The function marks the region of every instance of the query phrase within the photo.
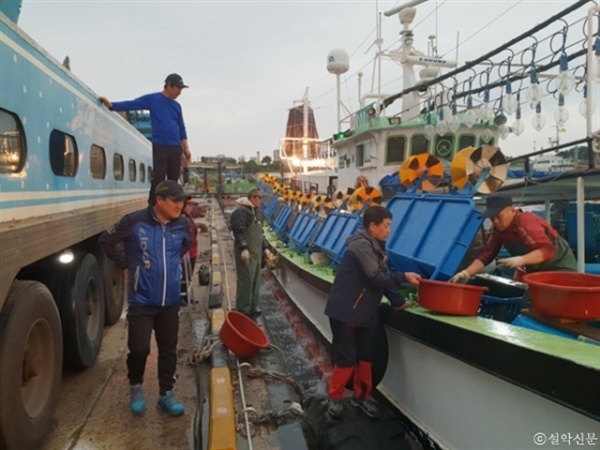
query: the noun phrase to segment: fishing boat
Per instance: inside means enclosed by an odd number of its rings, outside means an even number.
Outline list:
[[[392,230],[387,245],[390,264],[395,270],[416,272],[435,283],[447,281],[467,259],[483,225],[479,206],[489,192],[510,192],[520,204],[576,201],[580,221],[585,201],[600,200],[599,172],[595,152],[600,151],[598,139],[594,140],[591,99],[595,38],[598,43],[598,7],[581,0],[494,50],[462,66],[414,49],[411,25],[421,0],[414,0],[386,12],[385,16],[401,16],[403,43],[395,53],[403,63],[404,89],[396,95],[377,97],[349,117],[348,128],[336,134],[331,143],[338,160],[338,187],[353,186],[358,175],[379,191],[355,193],[328,207],[305,194],[292,195],[275,177],[263,176],[262,188],[270,194],[263,199],[263,210],[268,222],[264,232],[278,260],[271,265],[274,276],[301,313],[327,342],[332,340],[328,319],[323,312],[336,267],[345,251],[345,239],[361,227],[361,212],[371,203],[382,202],[393,214]],[[441,448],[549,448],[559,445],[598,445],[600,412],[600,336],[595,326],[600,293],[592,290],[590,317],[575,323],[532,313],[547,326],[535,329],[512,324],[516,316],[529,313],[522,310],[527,284],[491,274],[475,276],[475,284],[488,289],[473,315],[440,314],[418,305],[398,314],[384,302],[380,308],[382,323],[373,374],[379,393],[410,420],[424,439]],[[572,171],[538,182],[528,177],[510,182],[506,178],[508,161],[496,146],[506,133],[522,133],[521,109],[533,103],[533,127],[540,126],[540,79],[559,100],[559,107],[573,87],[587,85],[587,96],[583,96],[587,136],[559,147],[583,144],[588,146],[590,163],[584,170]],[[547,58],[540,45],[567,22],[571,31],[563,42],[579,42],[584,46],[563,46],[563,58]],[[519,69],[506,67],[506,54],[521,57]],[[578,259],[585,258],[584,236],[578,234]],[[390,115],[389,108],[397,100],[403,100],[400,113]],[[587,33],[575,37],[577,25],[587,19]],[[443,304],[446,293],[442,288],[431,297]],[[564,81],[579,66],[586,75]],[[420,81],[413,75],[416,63],[423,66]],[[424,303],[420,293],[406,292],[407,296]],[[532,36],[538,52],[531,56]],[[509,115],[515,120],[507,126]]]

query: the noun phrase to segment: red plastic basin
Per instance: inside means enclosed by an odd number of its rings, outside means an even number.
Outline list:
[[[420,282],[418,290],[419,304],[430,311],[454,315],[472,316],[477,314],[483,293],[489,289],[487,287],[479,286],[475,286],[453,283],[422,279]]]
[[[580,273],[554,271],[556,272],[541,272],[526,274],[522,280],[529,285],[529,290],[532,306],[538,312],[549,316],[568,319],[593,321],[600,319],[600,276]]]
[[[269,341],[267,336],[261,328],[252,320],[243,314],[236,311],[228,311],[225,316],[225,320],[220,331],[220,339],[226,347],[239,357],[248,359],[254,357],[259,350],[269,347]]]

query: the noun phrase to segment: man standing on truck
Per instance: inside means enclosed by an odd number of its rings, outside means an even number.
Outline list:
[[[165,179],[177,181],[181,173],[182,155],[185,155],[184,166],[191,160],[191,153],[188,145],[186,128],[184,123],[181,105],[176,101],[183,89],[188,87],[180,75],[174,73],[167,76],[162,92],[150,93],[129,101],[111,102],[105,97],[99,97],[99,101],[111,110],[116,111],[146,110],[150,111],[152,134],[153,162],[152,182],[149,197],[149,203],[154,202],[154,193],[157,185]]]
[[[102,234],[98,242],[109,258],[128,271],[128,349],[127,364],[130,387],[130,407],[133,415],[143,415],[147,409],[142,386],[146,362],[150,349],[151,334],[154,329],[158,350],[159,399],[156,406],[174,417],[184,413],[184,406],[177,401],[173,393],[176,367],[180,301],[181,257],[187,253],[193,241],[188,219],[181,214],[187,195],[177,181],[165,180],[156,187],[154,203],[146,208],[126,215]]]

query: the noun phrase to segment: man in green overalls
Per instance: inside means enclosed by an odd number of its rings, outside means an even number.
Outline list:
[[[486,199],[486,209],[483,213],[483,217],[491,219],[493,226],[492,233],[484,247],[474,261],[465,269],[453,276],[450,282],[465,283],[474,275],[479,272],[496,257],[503,245],[512,256],[497,260],[497,269],[522,267],[527,273],[545,271],[576,271],[576,259],[566,240],[560,236],[554,228],[539,216],[530,212],[525,212],[513,206],[512,198],[505,194],[493,194]]]
[[[231,227],[234,237],[234,252],[237,275],[236,304],[237,311],[254,318],[260,315],[262,311],[258,308],[260,285],[261,262],[263,249],[263,238],[261,218],[259,209],[262,193],[261,189],[255,188],[250,191],[247,197],[242,197],[236,201],[237,207],[231,217]]]

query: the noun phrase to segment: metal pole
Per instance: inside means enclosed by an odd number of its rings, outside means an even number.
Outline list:
[[[341,102],[340,81],[340,74],[336,74],[336,78],[337,102],[337,111],[338,133],[341,132]]]
[[[584,183],[583,177],[577,177],[577,198],[576,202],[577,210],[577,270],[580,274],[585,272],[585,230],[584,226],[585,212]]]

